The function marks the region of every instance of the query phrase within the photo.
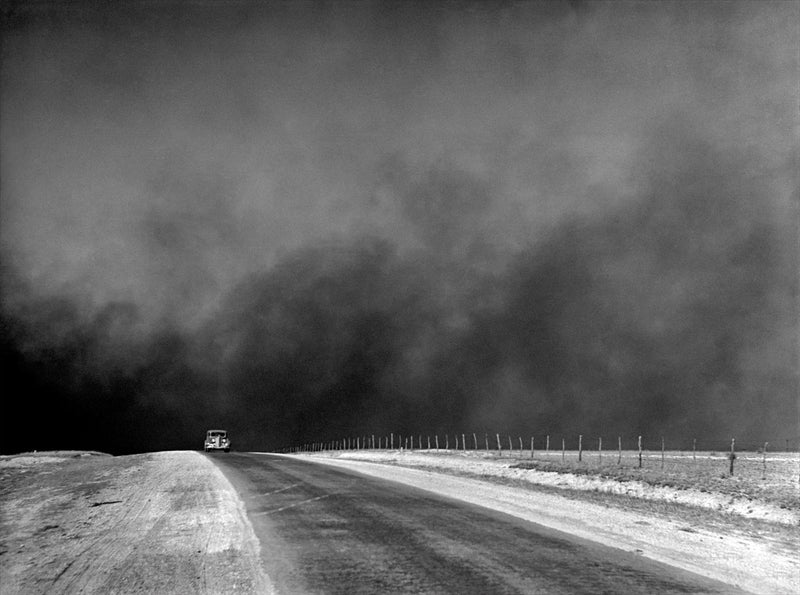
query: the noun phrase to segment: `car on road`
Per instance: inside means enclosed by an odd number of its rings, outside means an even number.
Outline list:
[[[230,442],[226,430],[213,429],[207,431],[206,439],[204,448],[205,452],[216,451],[222,450],[227,453],[230,449]]]

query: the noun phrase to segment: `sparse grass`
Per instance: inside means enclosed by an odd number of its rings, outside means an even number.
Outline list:
[[[763,457],[757,453],[739,453],[734,463],[734,475],[730,476],[730,461],[727,456],[704,452],[693,457],[692,453],[666,452],[662,463],[661,453],[646,453],[643,457],[642,469],[638,467],[638,453],[624,450],[619,464],[617,452],[606,452],[602,458],[595,452],[584,452],[580,462],[577,452],[567,452],[563,460],[560,452],[537,453],[533,460],[528,453],[507,453],[507,459],[512,462],[512,467],[581,475],[589,475],[612,479],[619,482],[638,481],[651,485],[716,493],[739,498],[756,499],[774,504],[782,508],[800,510],[800,456],[796,453],[773,453],[766,456],[766,474]]]

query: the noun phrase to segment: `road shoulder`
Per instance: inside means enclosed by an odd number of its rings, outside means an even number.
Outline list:
[[[652,559],[756,593],[775,594],[800,592],[800,561],[797,555],[775,550],[769,542],[720,530],[691,526],[681,519],[664,519],[617,507],[573,499],[563,495],[504,485],[473,478],[452,476],[441,472],[382,463],[317,456],[304,456],[307,460],[334,466],[409,485],[435,493],[485,507],[605,545],[637,553]]]
[[[272,592],[272,586],[261,568],[257,541],[235,490],[216,466],[203,455],[189,450],[117,457],[53,457],[3,458],[0,463],[3,486],[0,496],[1,525],[0,592],[120,592],[143,591],[169,593]]]

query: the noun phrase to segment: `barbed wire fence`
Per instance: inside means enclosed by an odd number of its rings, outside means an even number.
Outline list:
[[[485,432],[459,433],[450,432],[442,434],[365,434],[324,441],[306,443],[281,449],[275,452],[299,453],[361,451],[419,451],[437,453],[456,452],[478,454],[485,456],[532,460],[540,463],[574,467],[598,468],[611,465],[668,471],[685,470],[688,462],[702,472],[718,472],[722,469],[731,477],[744,467],[750,473],[759,471],[766,478],[771,460],[796,460],[800,466],[800,436],[762,441],[728,439],[681,439],[671,440],[665,436],[624,436],[608,437],[584,435],[531,435],[527,436]]]

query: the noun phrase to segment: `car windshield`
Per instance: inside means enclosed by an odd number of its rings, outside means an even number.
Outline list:
[[[216,436],[224,437],[226,436],[226,432],[222,431],[212,431],[208,433],[209,438],[210,437],[218,437]]]

